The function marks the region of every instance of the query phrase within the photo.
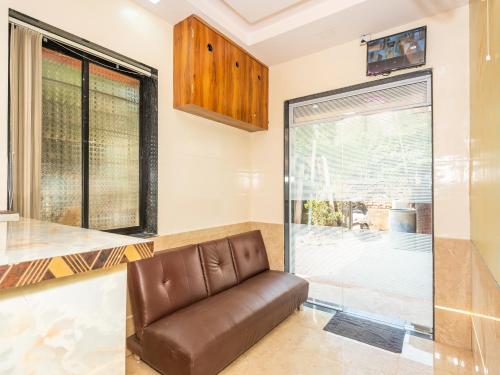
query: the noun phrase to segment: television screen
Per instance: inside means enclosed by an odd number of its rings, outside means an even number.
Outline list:
[[[403,32],[371,41],[367,43],[367,76],[375,75],[387,73],[397,70],[424,65],[426,57],[426,25],[419,28]]]

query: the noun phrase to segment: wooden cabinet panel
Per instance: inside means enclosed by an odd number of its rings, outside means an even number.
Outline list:
[[[268,121],[268,68],[221,34],[211,28],[194,15],[174,26],[174,107],[181,110],[250,131],[266,130]]]
[[[269,122],[269,100],[268,102],[269,94],[269,70],[267,66],[262,66],[262,94],[260,98],[261,104],[261,122],[260,126],[267,131]]]
[[[226,44],[226,62],[225,67],[227,71],[228,75],[226,86],[227,115],[237,120],[248,122],[248,110],[249,106],[248,99],[248,59],[245,52],[229,43]]]
[[[225,114],[226,108],[224,97],[225,93],[224,87],[226,82],[225,71],[226,52],[225,39],[215,32],[207,27],[196,19],[193,19],[192,25],[193,53],[196,58],[194,59],[192,91],[192,103],[200,106],[209,110]]]
[[[174,107],[177,108],[182,106],[191,101],[192,74],[192,67],[195,60],[190,58],[189,50],[191,43],[191,26],[189,22],[183,22],[176,25],[174,29],[174,60],[173,64],[174,78]]]
[[[248,114],[249,116],[248,121],[252,124],[267,129],[267,88],[268,82],[267,77],[268,75],[267,68],[251,57],[249,60],[249,86],[248,90],[249,94],[249,107]]]

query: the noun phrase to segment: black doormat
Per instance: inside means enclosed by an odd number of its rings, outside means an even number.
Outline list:
[[[386,350],[396,353],[401,353],[405,334],[405,330],[353,316],[342,312],[337,312],[331,319],[324,328],[323,330],[336,334],[374,346]]]

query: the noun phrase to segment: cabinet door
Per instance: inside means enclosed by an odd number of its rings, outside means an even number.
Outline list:
[[[174,30],[174,43],[173,70],[174,74],[173,78],[174,100],[174,107],[178,108],[191,103],[192,99],[192,94],[191,90],[192,86],[192,76],[191,72],[192,66],[192,60],[190,57],[191,35],[191,22],[187,19],[175,25]]]
[[[248,122],[258,127],[267,129],[267,122],[268,112],[267,108],[268,98],[267,88],[268,74],[267,68],[253,58],[249,58],[249,103]]]
[[[237,120],[248,122],[248,110],[249,106],[248,97],[248,58],[245,52],[228,42],[226,46],[226,61],[225,65],[228,75],[226,85],[226,101],[227,103],[226,114],[231,117]]]
[[[192,38],[192,48],[194,61],[193,72],[193,83],[191,88],[192,92],[193,103],[209,110],[221,113],[226,112],[225,97],[226,73],[224,67],[226,51],[226,43],[225,39],[196,19],[193,19],[191,24]]]
[[[269,121],[269,68],[266,66],[262,66],[262,87],[261,106],[262,110],[261,117],[262,121],[261,126],[262,129],[268,129]]]

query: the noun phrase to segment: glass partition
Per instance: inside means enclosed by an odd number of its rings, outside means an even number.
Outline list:
[[[388,87],[377,87],[361,92],[347,92],[335,97],[293,104],[290,114],[289,143],[289,249],[290,271],[308,279],[310,283],[310,298],[312,302],[335,308],[371,315],[380,319],[431,328],[433,324],[432,287],[432,111],[430,100],[430,76],[419,80],[396,83]]]

